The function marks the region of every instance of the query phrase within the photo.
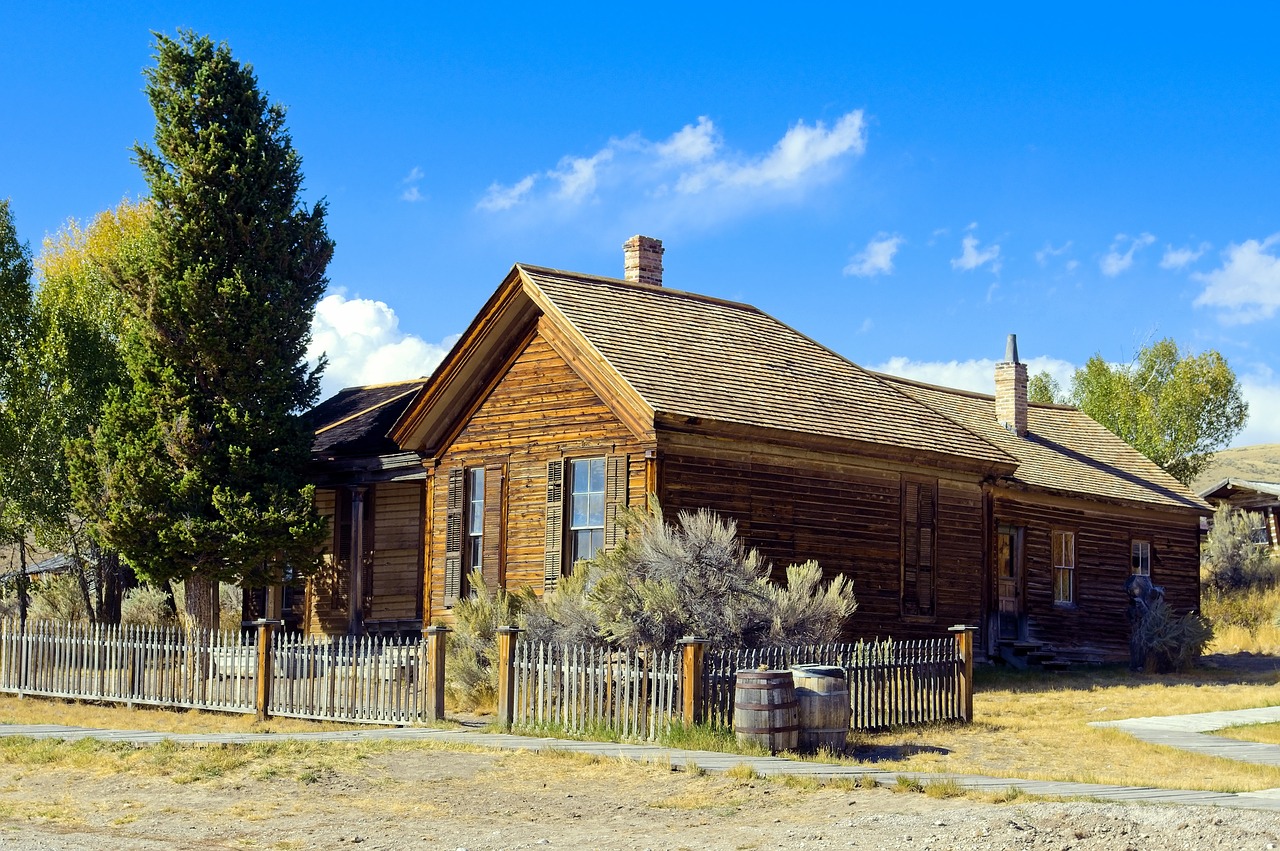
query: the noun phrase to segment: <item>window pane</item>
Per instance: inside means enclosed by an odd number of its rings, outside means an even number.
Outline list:
[[[589,491],[590,479],[590,473],[589,471],[591,462],[588,460],[579,460],[571,462],[571,487],[572,493],[577,494],[586,493]]]
[[[596,527],[603,527],[604,521],[604,493],[593,493],[589,495],[589,525]]]
[[[589,459],[590,473],[589,471],[590,480],[589,491],[603,494],[605,489],[605,463],[604,458]]]
[[[575,493],[571,499],[571,528],[581,528],[588,525],[589,511],[589,499],[587,495]]]

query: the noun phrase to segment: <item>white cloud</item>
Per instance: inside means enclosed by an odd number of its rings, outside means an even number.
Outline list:
[[[869,369],[936,385],[989,394],[994,392],[995,359],[975,359],[963,361],[916,361],[905,357],[897,356]],[[1068,361],[1047,357],[1037,357],[1022,361],[1027,364],[1029,376],[1046,370],[1058,383],[1063,390],[1068,388],[1076,367]]]
[[[401,184],[406,187],[402,192],[400,196],[402,200],[412,203],[424,200],[426,196],[422,194],[418,185],[425,175],[422,169],[418,166],[414,166],[406,177],[401,180]]]
[[[556,194],[557,198],[577,203],[588,199],[595,194],[597,183],[597,167],[613,159],[613,150],[604,149],[591,158],[571,157],[562,158],[556,170],[548,172],[547,176],[559,182],[560,186]]]
[[[1065,253],[1072,247],[1072,241],[1069,240],[1060,247],[1054,248],[1051,243],[1046,242],[1043,248],[1036,252],[1034,256],[1038,264],[1042,267],[1047,266],[1049,260]]]
[[[1124,234],[1117,234],[1108,252],[1100,261],[1100,269],[1105,276],[1114,277],[1131,267],[1135,256],[1136,252],[1155,242],[1155,237],[1148,233],[1143,233],[1137,237],[1131,238]],[[1129,247],[1121,253],[1120,248],[1126,241]]]
[[[1242,446],[1271,443],[1280,443],[1280,378],[1269,367],[1262,367],[1240,376],[1242,393],[1249,406],[1249,417],[1246,426],[1233,442],[1231,446]]]
[[[796,122],[767,152],[751,155],[727,149],[718,129],[706,115],[656,143],[637,134],[610,139],[601,149],[588,156],[566,155],[553,168],[532,172],[511,186],[494,182],[476,206],[479,210],[494,213],[524,208],[571,214],[589,204],[611,201],[631,207],[646,207],[661,213],[686,211],[707,219],[735,215],[834,178],[842,161],[865,152],[866,128],[861,109],[842,115],[834,124]]]
[[[901,235],[882,232],[869,241],[864,250],[853,257],[843,270],[844,276],[870,277],[882,274],[891,274],[893,270],[893,257],[905,240]]]
[[[979,249],[979,241],[971,232],[977,227],[976,223],[972,223],[966,230],[971,231],[962,238],[962,254],[950,261],[952,268],[964,271],[971,271],[977,269],[986,264],[990,263],[992,272],[999,273],[1001,266],[999,244],[993,244],[983,249]]]
[[[328,365],[322,377],[322,396],[331,395],[344,387],[387,382],[429,375],[458,337],[454,336],[437,343],[430,343],[419,337],[401,332],[395,312],[384,302],[358,298],[347,299],[343,294],[330,294],[319,302],[313,322],[311,343],[308,350],[308,359],[314,364],[323,352],[328,358]]]
[[[1175,249],[1172,245],[1168,245],[1159,264],[1161,268],[1172,270],[1181,270],[1197,260],[1212,246],[1207,242],[1202,242],[1196,249],[1189,246]]]
[[[704,161],[714,156],[721,145],[720,135],[709,117],[700,115],[697,125],[687,125],[663,142],[658,143],[653,147],[659,158],[677,163],[695,163]]]
[[[530,175],[511,186],[507,187],[495,182],[491,184],[484,197],[476,204],[479,209],[493,212],[510,209],[521,202],[534,186],[538,175]]]
[[[1206,305],[1226,309],[1222,320],[1234,323],[1247,323],[1271,317],[1280,305],[1280,257],[1273,251],[1280,242],[1280,232],[1262,241],[1248,240],[1241,244],[1232,244],[1222,252],[1223,266],[1208,273],[1193,273],[1192,278],[1204,282],[1206,287],[1193,303],[1197,306]]]

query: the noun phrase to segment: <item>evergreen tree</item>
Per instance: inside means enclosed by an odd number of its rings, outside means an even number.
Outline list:
[[[150,188],[153,211],[146,254],[134,268],[121,268],[115,282],[138,316],[123,346],[130,381],[108,398],[101,425],[82,450],[76,468],[78,502],[92,514],[101,536],[150,581],[185,580],[188,623],[208,628],[217,622],[217,582],[224,581],[258,585],[277,580],[284,569],[309,570],[325,528],[302,477],[312,438],[299,416],[318,396],[319,370],[308,369],[305,356],[315,306],[325,287],[333,245],[326,232],[324,203],[302,206],[300,161],[286,129],[284,107],[268,103],[250,66],[235,61],[228,46],[186,31],[175,39],[156,34],[156,66],[148,70],[146,90],[157,119],[154,149],[136,146],[137,159]]]

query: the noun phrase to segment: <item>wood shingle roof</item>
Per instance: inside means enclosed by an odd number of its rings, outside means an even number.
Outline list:
[[[350,456],[374,456],[401,452],[399,447],[388,435],[390,429],[426,383],[426,379],[419,378],[401,382],[345,388],[322,402],[305,415],[315,430],[311,453],[317,457]]]
[[[943,453],[983,463],[1010,464],[1013,458],[963,425],[941,415],[877,375],[862,368],[752,306],[645,284],[520,265],[526,285],[536,288],[545,311],[559,313],[656,414],[694,418],[864,442],[913,451]]]
[[[1152,503],[1172,507],[1211,510],[1205,501],[1136,450],[1080,410],[1066,406],[1029,404],[1028,411],[1028,434],[1019,438],[996,421],[994,396],[934,386],[886,375],[880,377],[933,409],[978,434],[1018,461],[1014,480],[1051,491],[1108,499]]]

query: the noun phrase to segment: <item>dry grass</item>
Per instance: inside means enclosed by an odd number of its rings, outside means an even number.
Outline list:
[[[1178,676],[1133,675],[1121,668],[1103,668],[1050,675],[1028,672],[982,671],[975,699],[975,724],[942,726],[858,737],[856,744],[859,758],[879,769],[982,774],[1004,777],[1232,791],[1280,787],[1280,768],[1248,765],[1145,743],[1116,730],[1088,727],[1088,722],[1151,715],[1167,715],[1268,706],[1276,701],[1277,674],[1200,670]]]
[[[1280,745],[1280,723],[1271,723],[1267,724],[1244,725],[1227,728],[1213,733],[1216,735],[1246,741]]]
[[[52,724],[93,728],[143,730],[170,733],[225,733],[229,732],[272,733],[311,732],[364,728],[370,726],[285,718],[276,718],[260,723],[250,714],[204,712],[195,710],[173,710],[139,707],[131,708],[116,704],[98,704],[42,698],[22,698],[0,694],[0,724]]]

